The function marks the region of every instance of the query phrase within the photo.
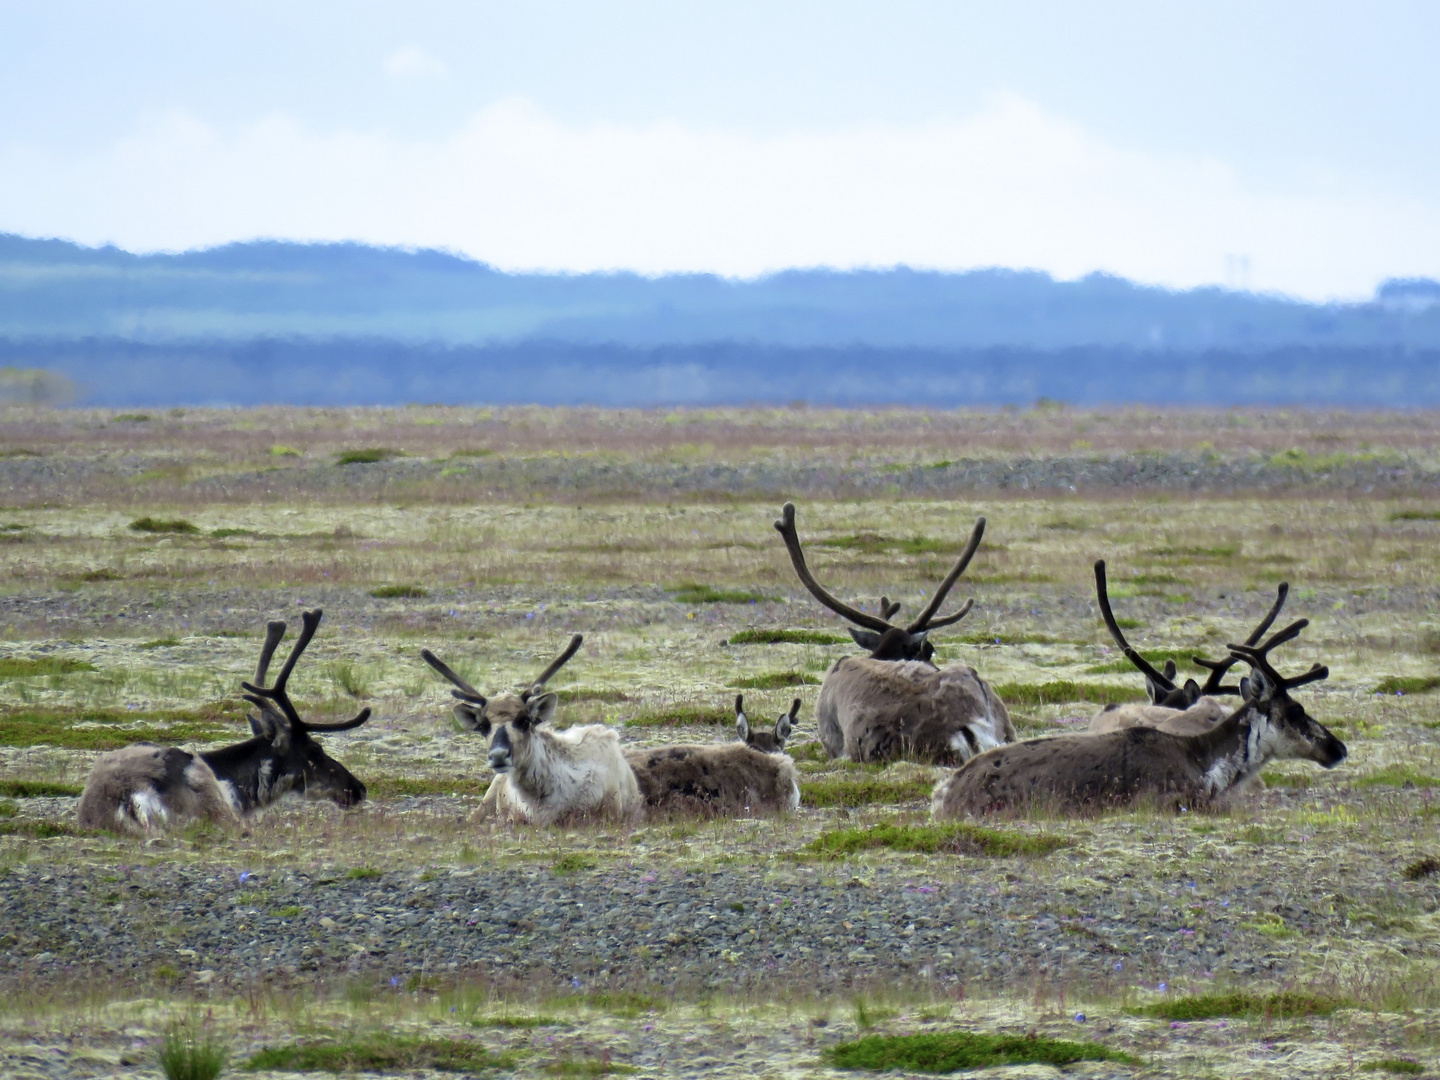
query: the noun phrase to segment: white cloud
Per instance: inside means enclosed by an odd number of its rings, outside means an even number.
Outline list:
[[[317,133],[282,115],[226,130],[180,112],[154,119],[92,159],[63,160],[20,146],[0,147],[0,230],[118,243],[133,250],[178,249],[261,236],[449,247],[513,269],[708,270],[741,277],[790,266],[1036,267],[1066,278],[1101,269],[1141,281],[1184,286],[1225,281],[1227,256],[1248,255],[1252,286],[1312,297],[1363,296],[1384,276],[1440,275],[1440,203],[1398,199],[1332,180],[1284,191],[1261,190],[1218,161],[1167,158],[1116,148],[1018,98],[1001,98],[971,117],[913,127],[863,126],[766,138],[665,124],[641,127],[563,125],[521,101],[498,103],[443,140],[413,141],[370,132]]]
[[[417,45],[407,45],[385,58],[382,65],[384,71],[391,76],[404,79],[429,78],[444,80],[449,76],[448,68],[443,61],[431,55]]]

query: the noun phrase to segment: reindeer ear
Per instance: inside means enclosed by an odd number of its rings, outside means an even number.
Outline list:
[[[274,724],[266,714],[262,712],[259,718],[252,715],[246,715],[253,734],[258,737],[268,741],[273,739],[275,733]]]
[[[849,626],[848,631],[857,645],[866,650],[872,652],[879,646],[881,635],[877,632]]]
[[[1164,674],[1167,680],[1174,681],[1178,669],[1176,663],[1173,659],[1167,659],[1164,666]]]
[[[532,724],[537,725],[549,721],[553,717],[558,705],[558,694],[551,692],[537,697],[531,697],[526,703],[527,712]]]
[[[1242,700],[1249,702],[1255,700],[1252,690],[1252,685],[1249,677],[1241,677],[1239,687]]]
[[[1201,689],[1198,683],[1192,678],[1186,680],[1183,688],[1186,700],[1188,705],[1193,704],[1197,701],[1201,695]]]
[[[736,728],[739,741],[748,741],[750,734],[750,727],[748,719],[743,712],[738,712],[736,718]]]
[[[935,653],[935,649],[932,643],[927,639],[928,631],[923,631],[918,634],[912,635],[911,639],[912,645],[918,641],[917,655],[920,660],[927,662],[931,661]]]
[[[775,728],[775,739],[782,746],[793,730],[793,717],[798,712],[799,700],[797,698],[789,714],[782,714],[777,720]]]
[[[282,716],[269,717],[274,732],[268,736],[272,749],[278,754],[283,755],[289,752],[292,741],[292,731],[290,722]]]
[[[458,703],[453,706],[452,711],[457,729],[468,732],[476,732],[482,735],[488,734],[489,722],[483,718],[483,707],[464,703]]]
[[[1248,675],[1249,692],[1246,696],[1246,700],[1260,701],[1273,695],[1274,689],[1270,681],[1262,671],[1255,669]],[[1242,693],[1243,691],[1243,679],[1242,681]]]

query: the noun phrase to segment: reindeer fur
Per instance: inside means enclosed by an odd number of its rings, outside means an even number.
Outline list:
[[[879,660],[866,657],[845,657],[833,664],[826,676],[816,706],[819,738],[829,755],[866,763],[899,759],[955,766],[999,745],[1015,741],[1016,734],[1005,705],[970,665],[957,664],[941,669],[928,662]]]
[[[719,816],[761,816],[793,811],[800,805],[799,775],[789,755],[763,752],[739,742],[719,745],[681,745],[629,751],[625,756],[634,773],[649,816],[685,813]]]
[[[80,828],[119,831],[142,835],[184,820],[206,819],[233,826],[240,821],[241,807],[231,786],[220,782],[202,756],[177,748],[140,743],[100,755],[91,769],[77,809]]]
[[[1179,735],[1201,734],[1234,711],[1215,697],[1203,696],[1187,709],[1173,708],[1159,705],[1134,703],[1108,705],[1091,719],[1088,726],[1089,734],[1102,734],[1134,727],[1155,728]]]

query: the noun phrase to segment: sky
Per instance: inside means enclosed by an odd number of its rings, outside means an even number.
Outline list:
[[[794,266],[1031,267],[1068,279],[1098,270],[1175,288],[1214,284],[1320,299],[1363,299],[1385,278],[1440,275],[1440,3],[1009,0],[1002,2],[550,2],[170,2],[0,0],[0,231],[118,245],[133,251],[180,250],[245,239],[344,240],[455,250],[509,270],[709,271],[743,278]]]

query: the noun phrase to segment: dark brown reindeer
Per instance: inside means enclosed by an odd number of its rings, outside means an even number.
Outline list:
[[[1306,759],[1331,769],[1346,758],[1346,746],[1290,697],[1290,690],[1328,677],[1328,669],[1318,663],[1302,675],[1286,679],[1271,666],[1268,655],[1275,647],[1296,637],[1309,622],[1303,619],[1274,634],[1263,646],[1229,645],[1231,660],[1249,665],[1252,673],[1239,683],[1240,705],[1224,719],[1198,734],[1180,735],[1150,727],[1133,727],[1102,734],[1076,734],[1029,740],[989,751],[974,758],[937,785],[932,797],[932,814],[938,819],[1037,809],[1082,815],[1151,799],[1162,806],[1203,809],[1222,804],[1274,759]]]
[[[634,772],[649,817],[664,817],[678,814],[712,816],[760,816],[794,811],[800,800],[799,774],[791,758],[782,751],[802,702],[795,698],[789,712],[778,717],[774,733],[753,731],[743,710],[743,694],[735,701],[738,741],[725,744],[697,745],[685,744],[627,751],[626,758]]]
[[[488,763],[496,774],[475,816],[480,819],[497,817],[506,822],[544,825],[596,817],[622,821],[638,816],[643,808],[640,793],[615,731],[604,725],[587,725],[556,732],[549,725],[559,701],[555,693],[542,693],[545,684],[577,653],[584,639],[577,633],[563,652],[522,690],[487,698],[427,649],[420,653],[427,664],[456,687],[451,693],[458,701],[453,710],[458,725],[489,740]]]
[[[941,605],[976,553],[984,533],[985,518],[978,518],[967,545],[924,609],[905,627],[890,623],[901,605],[882,596],[879,615],[870,614],[838,600],[818,583],[808,568],[796,529],[794,504],[786,503],[775,527],[782,536],[799,579],[819,602],[855,625],[848,629],[856,643],[870,651],[869,657],[845,657],[833,664],[824,679],[817,703],[818,736],[829,756],[869,762],[901,759],[957,765],[986,750],[1013,741],[1016,735],[1005,705],[969,665],[955,664],[939,669],[933,662],[932,631],[959,622],[972,609],[972,599],[950,614],[937,618]]]
[[[303,722],[286,692],[289,678],[320,623],[321,610],[303,613],[302,630],[273,686],[263,687],[272,657],[287,629],[284,621],[270,621],[256,670],[255,683],[244,683],[245,699],[259,708],[259,716],[248,717],[255,738],[215,750],[196,753],[144,742],[99,756],[92,769],[80,799],[78,816],[81,827],[141,833],[200,818],[231,824],[293,791],[315,799],[329,799],[347,809],[365,800],[366,786],[329,755],[312,735],[352,730],[369,720],[369,707],[349,721],[329,724]]]
[[[1210,672],[1203,686],[1190,678],[1182,686],[1175,683],[1177,669],[1174,660],[1166,660],[1162,674],[1128,643],[1113,613],[1108,595],[1105,560],[1098,560],[1094,565],[1097,601],[1107,629],[1124,656],[1144,675],[1149,704],[1108,705],[1091,719],[1088,731],[1098,734],[1136,726],[1155,727],[1177,734],[1193,734],[1203,731],[1233,711],[1218,698],[1241,693],[1238,685],[1223,685],[1223,678],[1240,658],[1232,654],[1227,660],[1215,661],[1193,656],[1192,662]],[[1266,615],[1245,640],[1245,646],[1254,646],[1271,627],[1285,604],[1289,589],[1288,582],[1278,585],[1276,600]]]

